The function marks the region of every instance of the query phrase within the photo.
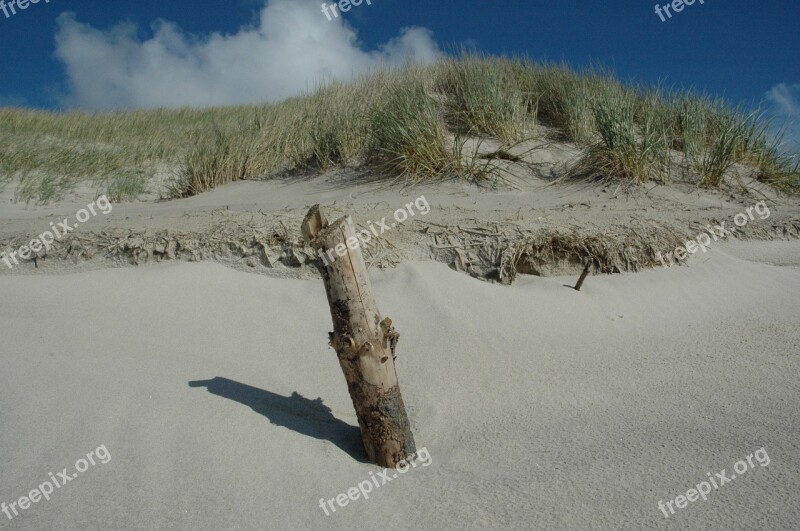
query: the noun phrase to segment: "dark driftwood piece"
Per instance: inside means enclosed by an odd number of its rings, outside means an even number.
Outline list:
[[[331,346],[336,350],[357,415],[363,442],[369,460],[383,467],[392,467],[416,452],[415,445],[399,387],[394,361],[399,334],[392,325],[391,319],[381,317],[374,300],[366,267],[351,218],[347,216],[329,224],[317,205],[310,210],[302,224],[302,234],[321,258],[316,261],[324,282],[332,317],[334,330],[329,336]]]
[[[588,276],[590,269],[592,261],[590,259],[586,264],[586,265],[574,289],[579,292],[585,279]]]

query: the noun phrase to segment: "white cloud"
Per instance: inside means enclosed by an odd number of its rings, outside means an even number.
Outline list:
[[[785,127],[785,132],[784,141],[788,148],[796,151],[800,151],[800,84],[789,85],[784,82],[773,87],[767,92],[766,96],[771,106],[771,112],[776,128],[780,128]]]
[[[773,102],[782,113],[789,115],[800,116],[800,84],[792,85],[788,85],[784,82],[773,87],[767,94],[768,99]]]
[[[267,0],[257,25],[243,28],[233,35],[213,34],[205,36],[194,36],[184,32],[174,24],[161,20],[152,23],[153,37],[143,41],[136,37],[136,26],[125,24],[103,31],[77,21],[73,14],[60,15],[56,38],[56,56],[65,65],[70,92],[63,98],[64,105],[93,109],[106,109],[122,107],[160,107],[226,105],[280,100],[316,86],[321,80],[346,79],[380,65],[394,66],[409,60],[429,62],[441,54],[429,30],[422,28],[404,28],[397,37],[370,51],[364,50],[353,29],[344,23],[342,17],[329,21],[322,12],[320,0]]]

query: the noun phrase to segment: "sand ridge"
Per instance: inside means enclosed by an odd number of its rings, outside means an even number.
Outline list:
[[[362,230],[422,195],[431,204],[431,212],[400,224],[364,247],[369,266],[381,268],[412,260],[435,260],[476,277],[510,283],[521,273],[545,276],[579,272],[590,258],[601,272],[635,271],[661,264],[656,253],[669,253],[712,223],[732,223],[735,216],[762,200],[770,206],[770,218],[750,223],[736,234],[736,238],[783,239],[800,237],[800,204],[795,197],[782,196],[752,181],[748,193],[702,190],[690,185],[653,186],[649,188],[623,188],[607,183],[557,183],[541,178],[482,186],[456,181],[406,187],[389,182],[365,182],[355,168],[317,176],[296,176],[278,180],[236,182],[192,198],[174,201],[115,204],[114,214],[86,225],[36,260],[17,268],[13,273],[74,271],[169,260],[216,261],[237,268],[280,277],[304,278],[315,275],[314,257],[300,234],[299,225],[311,205],[320,203],[332,218],[350,214]],[[90,195],[84,191],[58,204],[42,207],[9,202],[1,208],[0,249],[17,249],[56,217],[71,214]],[[13,194],[13,186],[4,192],[8,201]]]

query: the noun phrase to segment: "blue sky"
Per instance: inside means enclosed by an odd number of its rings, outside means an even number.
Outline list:
[[[344,78],[380,63],[396,64],[409,57],[430,61],[436,54],[462,44],[491,54],[524,54],[536,59],[564,60],[577,67],[594,63],[610,66],[623,78],[697,88],[748,104],[766,101],[778,115],[800,115],[800,4],[791,1],[697,0],[664,22],[655,12],[655,0],[562,0],[523,0],[488,2],[441,0],[372,0],[329,22],[321,10],[321,0],[48,0],[41,0],[6,18],[0,9],[0,104],[48,108],[79,107],[89,109],[217,104],[276,100],[308,88],[322,78]]]

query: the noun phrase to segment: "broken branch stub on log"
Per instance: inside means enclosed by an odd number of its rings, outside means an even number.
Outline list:
[[[330,345],[336,350],[358,418],[363,444],[369,460],[383,467],[393,467],[417,451],[400,391],[394,363],[396,345],[399,337],[389,318],[382,319],[375,303],[367,270],[351,218],[347,215],[329,224],[316,204],[306,215],[301,228],[304,236],[317,254],[335,250],[316,261],[324,282],[333,322],[334,331],[329,335]]]

